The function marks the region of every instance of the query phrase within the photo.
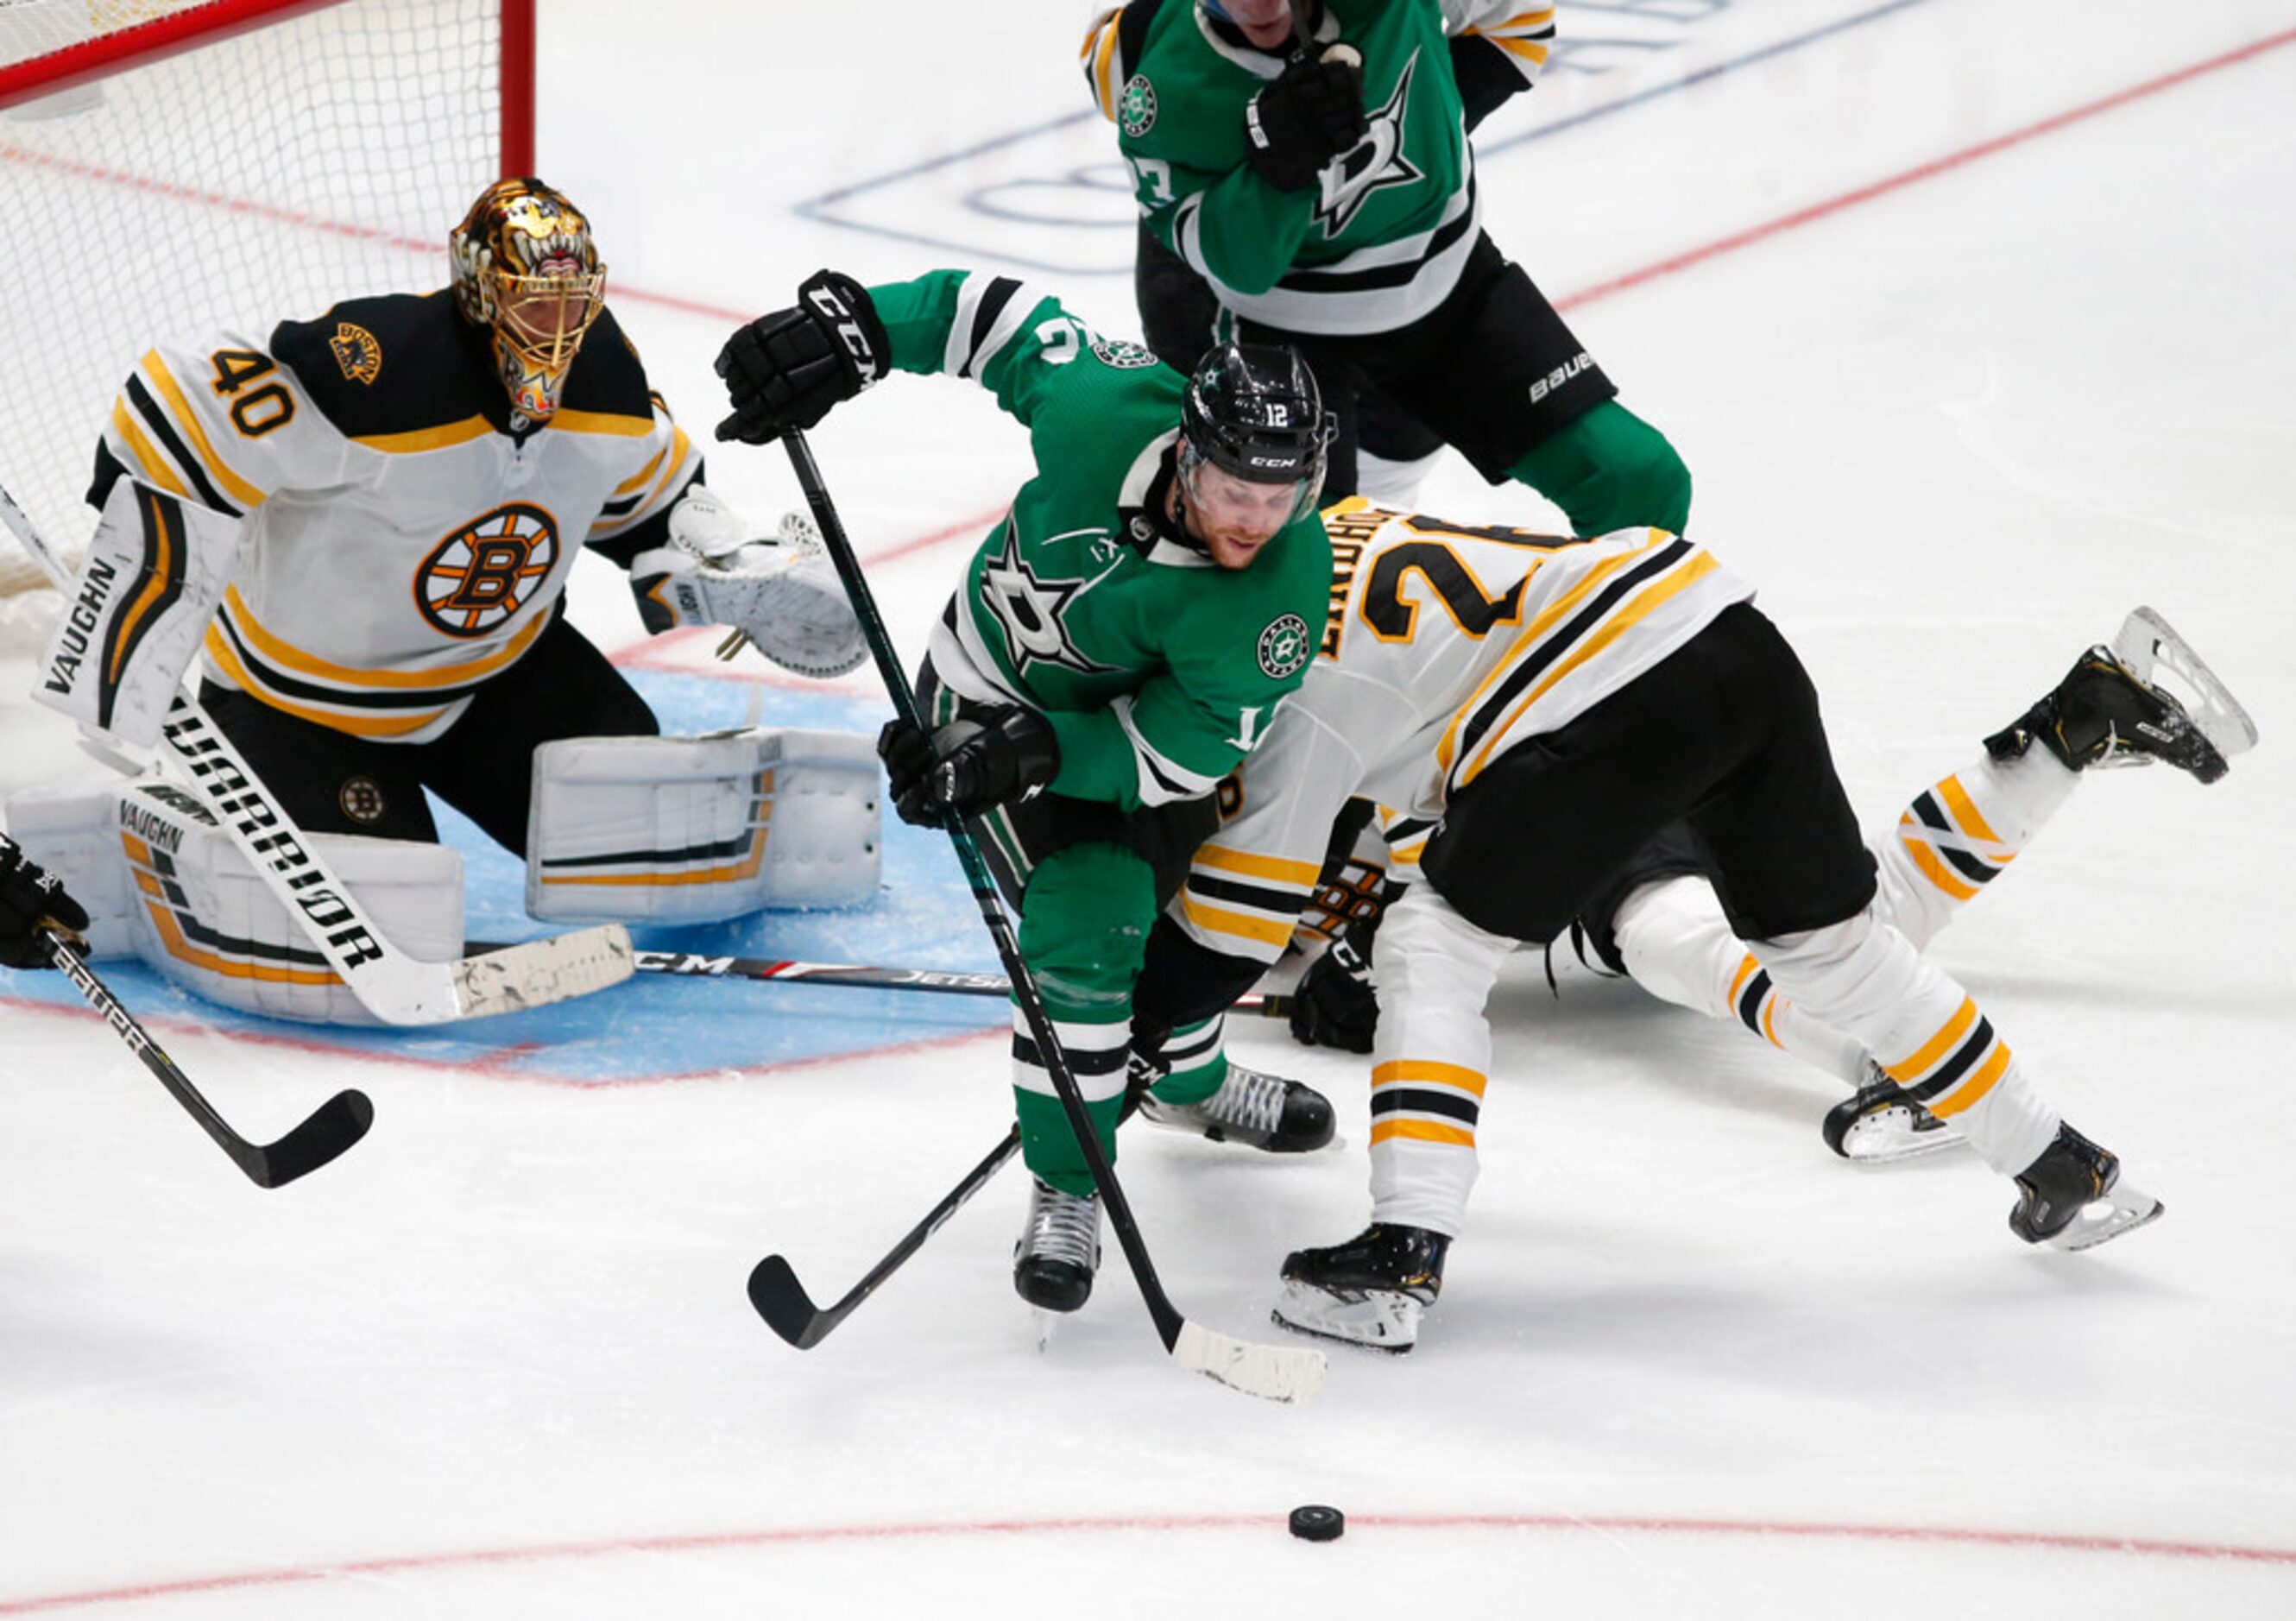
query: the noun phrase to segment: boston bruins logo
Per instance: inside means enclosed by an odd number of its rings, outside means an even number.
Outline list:
[[[488,634],[528,602],[559,561],[560,543],[554,520],[543,509],[526,503],[511,503],[492,510],[444,538],[420,567],[414,584],[415,603],[429,624],[448,636],[465,640]]]

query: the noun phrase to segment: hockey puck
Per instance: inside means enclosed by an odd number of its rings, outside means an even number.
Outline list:
[[[1313,1542],[1327,1542],[1336,1540],[1344,1534],[1345,1518],[1341,1510],[1324,1505],[1310,1504],[1296,1507],[1289,1515],[1289,1530],[1295,1537]]]

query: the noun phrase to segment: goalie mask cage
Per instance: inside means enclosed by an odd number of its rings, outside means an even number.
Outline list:
[[[99,435],[127,373],[154,341],[226,330],[262,343],[280,320],[312,318],[346,298],[447,284],[446,235],[483,186],[504,175],[531,172],[533,0],[0,0],[0,248],[8,267],[0,327],[8,383],[0,396],[0,477],[53,547],[76,559],[95,519],[84,502]],[[42,634],[61,602],[15,544],[0,535],[0,643],[20,647]]]

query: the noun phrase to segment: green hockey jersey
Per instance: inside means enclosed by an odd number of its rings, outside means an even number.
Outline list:
[[[1241,45],[1190,0],[1132,0],[1097,22],[1084,45],[1083,64],[1103,114],[1117,124],[1142,212],[1156,236],[1211,283],[1227,310],[1276,329],[1325,336],[1389,332],[1432,311],[1456,285],[1480,228],[1472,160],[1448,37],[1475,32],[1499,47],[1529,81],[1545,62],[1554,28],[1552,7],[1517,0],[1323,0],[1316,49],[1343,40],[1363,53],[1368,132],[1357,145],[1325,167],[1315,185],[1287,193],[1267,182],[1246,162],[1246,104],[1283,70],[1285,56]]]
[[[1321,634],[1331,578],[1331,546],[1313,512],[1287,525],[1243,570],[1220,569],[1164,517],[1186,381],[1138,345],[1103,339],[1050,297],[1012,278],[945,270],[870,291],[898,369],[973,379],[1029,429],[1037,471],[979,550],[930,647],[936,675],[953,692],[982,703],[1025,703],[1047,716],[1059,742],[1062,761],[1051,791],[1129,809],[1206,795],[1259,741],[1281,700],[1299,685]]]

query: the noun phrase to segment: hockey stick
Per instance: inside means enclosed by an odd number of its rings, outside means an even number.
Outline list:
[[[1003,975],[987,972],[827,963],[638,948],[632,954],[636,972],[685,978],[709,978],[772,983],[800,983],[865,989],[909,991],[1002,999],[1010,995],[1010,983]],[[1245,995],[1228,1010],[1273,1018],[1289,1018],[1294,999],[1279,995]],[[507,948],[500,943],[472,939],[465,942],[465,951],[479,955]]]
[[[167,748],[184,768],[190,785],[337,975],[366,1009],[390,1025],[420,1026],[546,1004],[618,983],[631,974],[629,936],[620,924],[582,929],[488,954],[434,964],[414,959],[390,944],[237,750],[187,692],[176,692],[160,729]],[[68,597],[72,576],[4,487],[0,488],[0,520]]]
[[[748,1294],[755,1310],[783,1339],[799,1349],[811,1348],[837,1327],[1020,1151],[1021,1139],[1017,1124],[991,1152],[926,1215],[877,1265],[832,1306],[816,1308],[788,1262],[780,1254],[768,1255],[756,1265],[748,1281]]]
[[[326,1165],[360,1141],[373,1121],[371,1100],[355,1088],[338,1093],[297,1126],[271,1144],[256,1144],[240,1134],[218,1115],[193,1083],[122,1005],[73,947],[51,929],[42,929],[37,937],[51,961],[174,1098],[250,1180],[264,1189],[278,1188]]]
[[[1012,996],[1039,1050],[1119,1241],[1165,1347],[1183,1366],[1250,1394],[1288,1403],[1312,1396],[1322,1384],[1326,1359],[1316,1350],[1250,1344],[1189,1322],[1173,1305],[1160,1283],[1120,1185],[1099,1140],[1041,996],[1023,960],[980,849],[960,817],[950,813],[942,821],[1012,986]],[[916,700],[802,432],[792,429],[782,440],[897,712],[911,725],[922,725]]]

